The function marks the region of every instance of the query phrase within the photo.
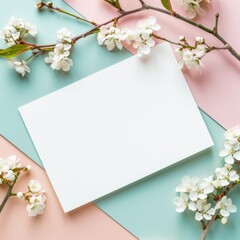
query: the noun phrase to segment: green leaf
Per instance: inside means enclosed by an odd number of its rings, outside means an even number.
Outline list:
[[[24,52],[28,51],[31,47],[27,45],[21,44],[17,44],[15,45],[14,45],[5,49],[0,49],[0,57],[10,59],[19,55],[23,53]]]
[[[114,7],[121,11],[122,9],[120,5],[120,4],[119,0],[103,0],[108,3]]]
[[[122,8],[121,8],[119,0],[116,0],[116,7],[120,10],[122,10]]]
[[[165,9],[170,10],[168,11],[172,11],[172,8],[170,0],[161,0],[161,2]]]

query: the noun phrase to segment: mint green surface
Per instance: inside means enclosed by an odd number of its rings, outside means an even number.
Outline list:
[[[6,59],[0,59],[0,133],[35,161],[42,166],[41,162],[36,152],[18,112],[18,107],[76,81],[82,78],[130,56],[130,54],[126,51],[111,53],[104,48],[98,45],[95,36],[91,36],[86,39],[81,40],[77,43],[71,56],[74,62],[74,66],[70,72],[66,74],[51,70],[49,65],[45,64],[43,56],[39,56],[30,63],[31,73],[25,78],[20,77],[14,70],[9,68]],[[4,1],[3,7],[1,12],[0,25],[0,30],[4,27],[8,20],[12,15],[23,19],[38,27],[39,33],[37,37],[37,42],[43,44],[47,44],[56,42],[56,33],[60,28],[65,27],[72,31],[73,35],[78,35],[86,31],[92,27],[88,24],[77,21],[72,18],[59,13],[44,11],[40,13],[34,8],[37,1],[29,0],[19,1],[21,0],[11,0],[9,1]],[[56,0],[54,4],[69,11],[74,12],[69,6],[62,1]],[[0,48],[6,47],[2,39],[0,39]],[[58,136],[61,137],[61,131]]]
[[[206,151],[188,159],[181,163],[175,166],[155,174],[149,178],[133,186],[100,200],[96,202],[99,207],[141,240],[200,240],[201,232],[200,224],[194,220],[194,214],[187,212],[180,214],[176,212],[172,200],[175,195],[175,187],[180,184],[182,176],[187,175],[193,176],[206,177],[213,173],[216,167],[221,166],[225,163],[218,155],[219,150],[222,149],[224,138],[223,134],[225,130],[204,113],[202,114],[216,146]],[[212,229],[207,240],[223,240],[227,239],[236,240],[240,240],[239,215],[239,211],[229,217],[229,222],[225,226],[217,222]],[[232,198],[234,203],[240,210],[239,191],[233,190]],[[181,141],[181,136],[174,136],[172,141]]]

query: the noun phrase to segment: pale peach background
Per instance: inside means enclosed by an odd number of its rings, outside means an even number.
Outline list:
[[[42,240],[53,240],[57,239],[62,240],[115,240],[135,240],[137,239],[93,204],[91,204],[68,214],[64,214],[62,209],[55,194],[44,170],[41,168],[14,146],[0,135],[0,157],[6,157],[15,153],[20,158],[23,163],[32,165],[32,170],[27,174],[23,174],[20,178],[15,188],[14,187],[15,192],[20,191],[25,191],[27,187],[28,183],[31,179],[36,179],[40,181],[42,185],[47,191],[47,206],[44,215],[34,218],[28,217],[27,213],[25,209],[26,205],[24,201],[14,198],[10,199],[0,215],[0,227],[1,225],[0,236],[1,240],[27,239]],[[0,198],[2,199],[5,190],[0,184]]]
[[[195,71],[184,70],[184,74],[187,80],[198,106],[201,108],[215,120],[224,127],[227,128],[237,125],[240,121],[240,111],[235,110],[239,108],[240,96],[239,92],[240,86],[240,62],[231,56],[229,52],[220,51],[222,52],[210,52],[203,60],[204,68],[201,75]],[[240,17],[239,11],[240,7],[240,0],[211,0],[212,4],[206,9],[206,16],[195,18],[195,21],[202,23],[210,28],[214,26],[216,12],[220,12],[219,25],[219,33],[240,53],[240,32],[238,28]],[[196,36],[200,35],[205,37],[209,45],[222,46],[220,42],[208,34],[205,33],[200,30],[181,21],[154,11],[145,11],[123,19],[119,22],[119,26],[133,28],[138,20],[153,15],[158,18],[158,22],[162,27],[158,34],[177,42],[179,35],[185,35],[192,42]],[[100,23],[119,15],[115,9],[102,0],[64,0],[80,13],[88,19]],[[120,0],[124,10],[130,10],[140,6],[139,0]],[[186,15],[180,6],[177,4],[178,0],[172,0],[174,10],[184,15]],[[160,0],[145,0],[145,2],[155,6],[161,7]],[[161,79],[161,72],[159,77]]]

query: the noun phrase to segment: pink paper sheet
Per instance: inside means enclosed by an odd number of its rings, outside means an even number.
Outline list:
[[[182,70],[187,80],[198,105],[201,108],[215,120],[224,127],[228,128],[237,124],[240,122],[240,111],[238,111],[238,107],[240,100],[240,63],[235,59],[226,51],[216,51],[207,55],[203,60],[205,67],[200,75],[197,71]],[[240,52],[240,33],[237,29],[237,24],[240,20],[240,13],[239,15],[240,3],[238,0],[231,0],[231,4],[225,0],[213,1],[213,3],[207,8],[207,12],[204,17],[198,18],[195,20],[210,27],[214,26],[216,12],[220,12],[219,27],[219,32],[236,50]],[[220,42],[211,36],[194,27],[165,15],[151,11],[146,11],[120,20],[119,26],[133,28],[138,19],[153,15],[158,18],[158,22],[161,26],[160,35],[176,41],[180,35],[184,35],[193,41],[195,37],[199,35],[205,37],[207,42],[211,45],[218,46],[223,46]],[[88,19],[101,23],[118,15],[117,11],[103,0],[91,0],[91,5],[89,0],[64,0],[70,5]],[[122,4],[123,9],[129,10],[140,5],[138,0],[119,0]],[[185,14],[183,10],[177,5],[177,0],[173,0],[173,7],[178,13]],[[160,0],[146,0],[145,2],[156,6],[160,6]],[[133,53],[133,50],[126,46]]]
[[[115,222],[92,203],[83,208],[77,210],[68,214],[64,214],[46,174],[44,170],[36,164],[19,150],[0,135],[0,156],[5,157],[14,154],[21,158],[21,162],[32,165],[31,173],[23,175],[14,189],[16,192],[26,190],[28,182],[32,179],[36,179],[40,181],[42,185],[47,191],[47,206],[45,212],[45,214],[36,218],[28,217],[25,207],[26,207],[26,203],[22,200],[14,198],[10,199],[0,215],[0,223],[1,229],[0,240],[12,240],[16,239],[21,240],[26,240],[30,239],[39,240],[51,240],[55,239],[64,240],[77,240],[81,239],[86,240],[135,240],[137,239],[126,230]],[[0,186],[0,202],[3,197],[6,189]]]

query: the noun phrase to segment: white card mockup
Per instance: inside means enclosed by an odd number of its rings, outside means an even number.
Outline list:
[[[99,198],[190,156],[210,147],[213,143],[188,86],[184,78],[169,44],[165,43],[153,48],[150,55],[141,59],[136,56],[132,57],[85,78],[79,81],[19,108],[19,110],[29,133],[65,212],[67,212]]]

